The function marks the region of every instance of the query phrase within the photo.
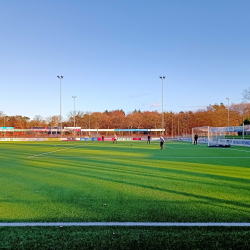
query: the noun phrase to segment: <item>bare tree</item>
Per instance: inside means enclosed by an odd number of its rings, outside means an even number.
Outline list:
[[[5,116],[6,116],[3,111],[0,111],[0,119],[2,124],[0,126],[2,125],[4,128],[5,122]]]
[[[250,86],[248,89],[244,89],[243,92],[243,102],[249,102],[250,100]]]
[[[248,116],[249,116],[250,112],[250,103],[241,103],[239,104],[233,104],[231,105],[231,109],[237,113],[238,115],[238,120],[240,124],[244,119],[245,118]]]
[[[58,117],[60,118],[60,116],[58,116],[50,116],[46,118],[46,120],[48,124],[49,127],[57,127],[58,125]]]
[[[38,127],[44,125],[45,122],[43,117],[40,115],[35,115],[35,116],[31,122],[34,124],[32,125]]]

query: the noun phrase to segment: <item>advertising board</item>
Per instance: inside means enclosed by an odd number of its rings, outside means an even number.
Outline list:
[[[12,138],[9,140],[14,141],[27,141],[29,139],[25,138]]]
[[[192,142],[192,138],[188,138],[184,137],[186,138],[179,138],[180,141],[188,142]],[[200,137],[199,142],[204,140],[202,139],[204,138],[201,138]],[[204,142],[205,144],[205,141]],[[206,140],[206,142],[207,142],[207,141]]]
[[[243,130],[243,126],[236,126],[232,127],[211,127],[210,130],[211,132],[215,132],[217,133],[222,132],[220,133],[225,132],[242,132]],[[244,131],[250,131],[250,125],[245,125],[244,127]]]
[[[113,138],[105,138],[104,136],[104,141],[113,141]]]
[[[61,139],[59,138],[47,138],[47,141],[61,141]]]
[[[151,141],[160,141],[160,139],[158,138],[153,137],[152,139],[151,137]]]
[[[120,141],[122,140],[123,141],[132,141],[134,139],[132,138],[118,138],[119,142]]]
[[[29,138],[28,141],[47,141],[47,138]]]

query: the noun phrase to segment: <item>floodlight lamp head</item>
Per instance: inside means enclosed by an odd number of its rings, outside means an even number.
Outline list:
[[[56,76],[59,78],[60,78],[60,76]]]
[[[165,79],[165,76],[163,76],[163,79]]]
[[[162,79],[161,75],[159,78]]]
[[[63,78],[63,76],[60,77]]]

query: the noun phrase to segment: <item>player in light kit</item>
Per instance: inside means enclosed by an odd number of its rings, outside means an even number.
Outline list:
[[[160,145],[161,151],[163,149],[163,145],[165,141],[163,136],[160,136]]]
[[[116,142],[117,145],[117,138],[118,140],[116,133],[114,136],[113,144]]]

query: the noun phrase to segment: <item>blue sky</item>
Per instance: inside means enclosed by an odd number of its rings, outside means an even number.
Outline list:
[[[250,86],[250,14],[250,0],[174,0],[93,0],[89,1],[81,0],[44,0],[40,1],[28,0],[0,0],[0,83],[1,89],[0,110],[9,115],[25,115],[31,118],[38,114],[44,117],[60,114],[60,83],[56,75],[63,75],[62,88],[62,115],[66,118],[69,112],[73,110],[73,96],[77,96],[76,101],[76,110],[87,111],[98,111],[122,109],[127,113],[136,109],[161,112],[162,90],[162,83],[158,76],[166,76],[164,83],[164,110],[178,112],[204,108],[210,104],[221,103],[227,104],[227,96],[234,103],[242,102],[242,91]]]

